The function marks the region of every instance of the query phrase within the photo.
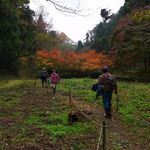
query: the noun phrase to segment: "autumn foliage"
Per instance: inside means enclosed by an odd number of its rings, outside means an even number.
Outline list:
[[[96,70],[100,71],[103,66],[108,65],[106,66],[111,66],[112,64],[111,60],[108,57],[108,56],[103,53],[97,53],[95,52],[97,51],[93,50],[88,53],[82,54],[77,54],[73,52],[67,51],[63,52],[59,50],[53,50],[49,51],[41,50],[37,52],[36,60],[36,64],[40,70],[42,67],[46,67],[49,70],[56,69],[59,73],[67,75],[66,74],[74,73],[72,74],[85,73],[89,73]]]
[[[116,69],[125,70],[129,68],[143,68],[147,69],[150,65],[150,39],[150,10],[150,5],[148,5],[143,8],[139,8],[134,10],[131,14],[124,17],[120,19],[117,26],[114,30],[112,34],[111,40],[114,44],[114,46],[113,51],[114,49],[113,60],[114,64],[116,67]]]

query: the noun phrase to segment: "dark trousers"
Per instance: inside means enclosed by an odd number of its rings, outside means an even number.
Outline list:
[[[112,93],[113,92],[104,92],[102,96],[103,100],[104,108],[109,109],[111,107]]]
[[[53,89],[53,94],[57,93],[56,92],[56,85]]]
[[[56,84],[53,84],[53,97],[55,95],[56,91]]]
[[[45,87],[47,87],[47,78],[43,78],[42,80],[41,78],[42,84],[43,89],[45,84]]]
[[[102,96],[103,100],[104,107],[106,114],[107,117],[111,118],[111,104],[112,96],[112,92],[104,92]]]

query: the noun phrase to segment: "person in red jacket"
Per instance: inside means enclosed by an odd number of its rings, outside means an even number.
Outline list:
[[[53,84],[53,97],[55,95],[56,91],[56,84],[60,83],[59,82],[59,76],[56,72],[56,70],[53,70],[51,76],[50,75],[51,81],[52,86]]]

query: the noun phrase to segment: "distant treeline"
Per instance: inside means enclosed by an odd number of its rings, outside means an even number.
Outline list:
[[[56,53],[60,50],[61,52],[59,63],[61,67],[58,69],[64,77],[75,76],[84,76],[93,75],[99,73],[102,66],[107,64],[114,71],[124,76],[128,76],[132,78],[141,78],[148,79],[150,75],[150,0],[125,0],[124,5],[120,9],[117,14],[112,14],[110,10],[105,9],[101,9],[100,15],[104,19],[90,31],[86,35],[85,42],[83,43],[79,40],[77,47],[72,42],[64,33],[59,33],[56,31],[52,30],[53,23],[47,23],[43,18],[43,12],[41,9],[35,16],[35,12],[29,8],[29,0],[0,0],[0,65],[1,73],[8,74],[17,74],[27,67],[28,67],[29,72],[35,72],[45,66],[49,71],[53,68],[57,68],[59,65],[54,66],[52,61],[45,56],[54,49]],[[82,54],[88,57],[88,56],[92,50],[96,50],[96,56],[88,58],[87,61],[78,58],[81,53]],[[63,55],[68,61],[73,58],[77,59],[73,62],[77,62],[74,67],[69,67],[71,63],[63,61]],[[42,57],[42,60],[38,59],[38,66],[36,61],[39,55],[38,51],[43,51],[46,55]],[[74,52],[68,55],[68,52]],[[53,58],[55,61],[55,54]],[[108,58],[105,63],[106,57]],[[22,61],[24,58],[24,64]],[[78,70],[75,69],[77,66]]]
[[[49,23],[45,22],[43,18],[43,10],[39,10],[38,15],[37,13],[35,17],[35,12],[30,9],[29,6],[29,0],[0,0],[0,54],[0,68],[1,72],[6,73],[13,73],[13,74],[17,72],[19,68],[19,65],[18,58],[23,57],[31,56],[32,55],[36,55],[37,50],[43,49],[48,50],[50,50],[55,47],[61,49],[66,50],[74,50],[76,46],[69,44],[67,44],[73,42],[63,33],[59,33],[56,31],[52,30],[52,26],[53,26],[51,22]]]

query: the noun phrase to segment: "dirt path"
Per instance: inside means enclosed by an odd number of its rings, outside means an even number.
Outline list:
[[[67,113],[74,109],[67,104],[69,99],[68,94],[62,91],[57,91],[55,100],[49,93],[47,95],[47,90],[38,87],[22,86],[18,88],[14,88],[8,91],[10,92],[17,91],[23,93],[20,95],[7,95],[3,101],[13,101],[18,98],[17,102],[9,105],[4,104],[4,107],[0,106],[0,150],[63,150],[92,150],[96,149],[97,145],[100,128],[93,124],[91,127],[96,129],[96,131],[89,131],[85,133],[80,133],[77,135],[71,134],[71,136],[68,135],[64,136],[59,136],[52,140],[51,137],[52,135],[41,128],[46,124],[50,123],[53,125],[60,125],[64,122],[58,122],[61,120],[56,119],[55,122],[50,122],[51,113],[55,114],[60,113]],[[87,110],[93,112],[87,116],[94,120],[100,124],[102,124],[102,121],[105,120],[107,124],[107,149],[118,150],[116,149],[124,150],[122,149],[133,150],[146,150],[150,149],[150,145],[146,139],[144,144],[142,137],[138,137],[132,133],[128,131],[128,127],[124,125],[120,122],[120,116],[114,112],[114,117],[110,120],[104,119],[103,114],[104,113],[103,108],[98,105],[94,105],[88,102],[83,101],[78,97],[74,97],[73,99],[76,105],[82,110]],[[84,128],[92,122],[83,117],[78,122],[83,124]],[[65,124],[65,126],[71,126],[73,125]],[[102,142],[99,148],[102,149]]]
[[[81,108],[84,110],[91,110],[93,113],[91,117],[91,120],[94,116],[96,118],[96,122],[99,122],[101,125],[103,120],[106,121],[107,127],[107,145],[106,143],[108,149],[114,149],[115,145],[117,145],[118,149],[138,150],[148,150],[150,147],[150,145],[147,139],[147,149],[144,144],[145,143],[141,143],[141,141],[140,141],[142,137],[138,137],[132,133],[130,133],[127,129],[128,127],[124,125],[124,124],[120,122],[120,117],[115,111],[113,114],[113,118],[111,119],[106,119],[103,117],[104,111],[102,107],[98,106],[93,106],[92,104],[85,102],[83,104],[83,101],[76,101],[76,104]],[[143,142],[143,139],[142,140]]]

